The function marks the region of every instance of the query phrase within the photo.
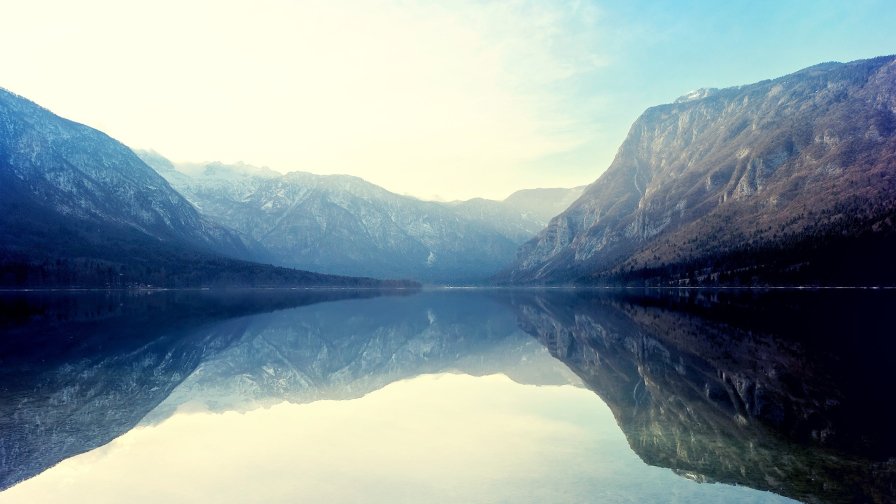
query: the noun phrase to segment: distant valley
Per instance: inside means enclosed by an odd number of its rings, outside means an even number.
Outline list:
[[[245,164],[185,163],[176,165],[155,151],[136,151],[140,156],[204,214],[255,242],[261,251],[259,259],[283,266],[337,274],[411,279],[437,283],[481,283],[512,261],[519,245],[539,232],[555,212],[560,211],[577,198],[584,188],[522,190],[502,201],[478,199],[445,203],[426,201],[394,193],[356,177],[341,175],[319,175],[303,172],[281,173]]]
[[[176,167],[157,153],[140,151],[141,158],[125,145],[90,127],[61,118],[22,97],[0,89],[0,287],[108,287],[285,286],[412,286],[406,279],[438,283],[481,283],[512,261],[518,245],[535,235],[547,222],[548,214],[574,200],[583,188],[520,191],[505,202],[480,199],[447,203],[428,202],[390,192],[356,177],[315,175],[298,171],[286,175],[249,165],[197,164]],[[384,283],[371,277],[402,280]]]

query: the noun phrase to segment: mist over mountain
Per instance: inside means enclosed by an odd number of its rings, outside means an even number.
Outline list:
[[[406,277],[433,282],[480,282],[510,263],[519,244],[532,237],[546,224],[538,210],[528,211],[525,204],[508,205],[502,202],[481,199],[448,203],[429,202],[393,193],[359,178],[345,175],[318,175],[302,172],[293,172],[283,175],[269,169],[243,164],[230,165],[219,163],[175,165],[154,151],[136,151],[143,160],[152,166],[204,214],[256,240],[265,250],[264,258],[278,265],[338,274],[386,277]],[[553,199],[569,198],[561,188]]]
[[[360,284],[354,281],[248,263],[259,255],[254,242],[200,214],[185,198],[172,188],[167,181],[138,158],[128,147],[92,128],[61,118],[28,100],[0,89],[0,286],[79,286],[112,287],[140,284],[179,286],[236,284],[247,285],[305,285]]]
[[[445,203],[451,208],[466,218],[494,228],[512,240],[522,243],[529,240],[544,228],[551,218],[562,212],[583,193],[585,186],[571,188],[548,188],[524,189],[515,192],[503,200],[492,200],[481,198]]]
[[[544,223],[542,228],[554,217],[560,214],[579,198],[587,186],[579,186],[572,188],[547,188],[525,189],[515,192],[502,201],[505,206],[519,211],[533,220]]]
[[[731,284],[870,284],[896,283],[896,270],[891,259],[896,241],[896,62],[892,56],[844,63],[823,63],[780,78],[732,88],[698,90],[672,103],[649,108],[634,124],[610,167],[581,197],[520,249],[516,264],[499,279],[503,281],[529,283],[620,283],[694,285]]]
[[[330,274],[413,279],[437,283],[479,283],[491,278],[510,283],[551,283],[685,285],[866,285],[896,283],[896,265],[889,259],[896,243],[896,63],[892,56],[845,63],[823,63],[781,78],[727,89],[699,89],[669,104],[650,108],[636,121],[609,169],[588,188],[523,190],[502,201],[479,199],[447,203],[423,201],[393,193],[354,176],[283,173],[246,164],[186,163],[175,165],[154,151],[134,152],[97,130],[63,119],[15,94],[0,91],[0,247],[3,285],[79,285],[118,286],[145,283],[172,286],[219,284],[328,284],[332,279],[232,260],[254,261]]]

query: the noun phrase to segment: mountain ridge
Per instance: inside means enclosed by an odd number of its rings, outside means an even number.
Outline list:
[[[97,129],[59,117],[34,102],[0,89],[0,286],[9,287],[126,287],[142,286],[183,287],[237,285],[251,286],[296,285],[322,285],[365,286],[381,285],[372,279],[347,279],[249,262],[257,256],[254,242],[201,214],[160,175],[138,158],[130,149]]]
[[[896,271],[883,259],[894,244],[896,199],[896,63],[893,56],[853,62],[820,64],[776,79],[714,91],[703,96],[648,108],[635,122],[609,168],[565,212],[554,218],[539,236],[520,247],[516,264],[497,278],[502,282],[516,283],[655,284],[670,285],[816,284],[896,282]],[[864,251],[870,260],[866,264],[850,263],[846,256],[853,245]]]
[[[246,164],[190,163],[183,170],[154,151],[137,151],[137,155],[153,167],[202,212],[260,243],[267,251],[266,260],[278,265],[339,274],[412,278],[433,283],[478,283],[498,271],[511,261],[518,245],[535,234],[545,223],[501,202],[481,199],[449,203],[425,201],[391,192],[356,176],[346,175],[321,175],[300,171],[283,174]]]

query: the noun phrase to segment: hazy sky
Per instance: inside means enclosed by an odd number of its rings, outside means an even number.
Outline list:
[[[568,1],[416,1],[156,0],[148,3],[113,0],[46,1],[28,0],[3,5],[4,26],[0,33],[0,86],[27,97],[65,117],[91,125],[136,148],[153,148],[175,161],[243,161],[279,170],[355,174],[396,192],[427,198],[503,197],[519,188],[581,185],[593,181],[608,166],[632,122],[647,106],[667,102],[695,88],[737,85],[779,76],[822,61],[844,61],[896,53],[896,1],[821,1]]]

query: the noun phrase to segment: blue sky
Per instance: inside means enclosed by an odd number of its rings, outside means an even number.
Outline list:
[[[599,160],[594,168],[602,171],[610,162],[633,120],[648,106],[669,102],[691,90],[703,87],[724,87],[746,84],[780,76],[826,61],[848,61],[896,53],[896,2],[876,1],[837,2],[823,1],[762,1],[740,2],[685,1],[665,2],[631,1],[627,2],[594,2],[601,14],[601,25],[610,30],[602,49],[608,61],[606,66],[565,83],[569,90],[563,93],[571,100],[583,102],[594,96],[603,97],[604,106],[587,121],[594,132],[593,141],[576,150],[561,154],[560,161],[568,163],[570,171],[586,175],[592,172],[589,159]],[[536,161],[530,168],[539,170],[543,165]]]
[[[0,84],[67,117],[96,127],[136,148],[153,148],[176,161],[243,161],[280,170],[355,174],[394,191],[424,198],[452,199],[479,196],[501,198],[519,188],[577,185],[592,182],[608,166],[633,121],[649,106],[670,101],[695,88],[732,86],[775,77],[824,61],[845,61],[896,53],[896,1],[611,2],[481,1],[436,2],[400,0],[292,1],[160,0],[150,3],[89,0],[78,2],[35,0],[4,9],[8,24],[0,34]]]

